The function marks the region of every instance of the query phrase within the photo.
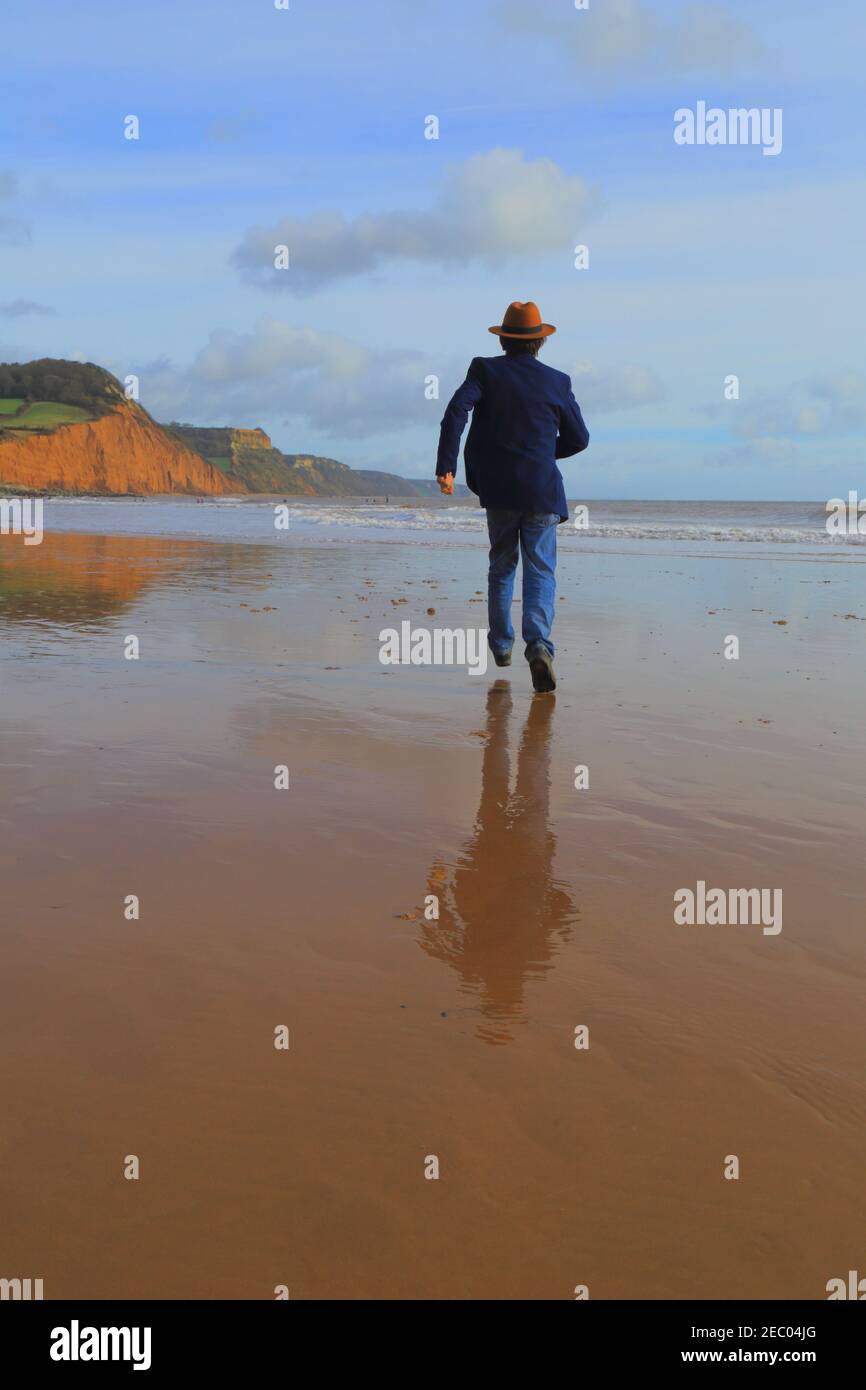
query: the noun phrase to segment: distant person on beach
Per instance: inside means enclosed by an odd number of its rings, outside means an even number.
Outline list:
[[[535,691],[542,693],[556,689],[553,661],[555,650],[551,637],[555,606],[556,527],[569,519],[563,481],[555,460],[582,452],[590,439],[567,375],[540,362],[537,355],[545,339],[557,330],[543,321],[535,302],[512,302],[501,324],[487,330],[499,337],[504,356],[472,359],[465,380],[448,403],[441,425],[436,474],[441,492],[451,496],[462,433],[470,411],[474,412],[464,451],[467,484],[486,510],[490,542],[488,590],[488,643],[498,667],[510,666],[514,636],[511,607],[518,556],[522,554],[522,635]]]

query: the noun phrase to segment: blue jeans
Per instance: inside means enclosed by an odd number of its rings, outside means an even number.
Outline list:
[[[556,535],[560,517],[555,514],[540,514],[488,509],[487,519],[490,542],[488,591],[489,645],[494,654],[503,655],[510,652],[515,639],[511,619],[511,606],[518,556],[522,554],[522,633],[528,659],[533,648],[544,646],[553,658],[555,651],[550,635],[554,618],[555,598]]]

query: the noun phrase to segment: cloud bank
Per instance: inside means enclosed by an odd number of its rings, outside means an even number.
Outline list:
[[[737,401],[704,405],[703,412],[711,418],[728,424],[733,435],[738,439],[783,438],[839,435],[866,426],[866,375],[857,369],[825,374],[815,374],[776,391],[765,391],[743,396]]]
[[[409,350],[374,351],[339,335],[291,325],[277,318],[264,318],[249,334],[215,330],[187,367],[177,368],[164,358],[139,370],[142,403],[160,420],[177,419],[199,423],[253,425],[261,418],[300,418],[324,435],[364,437],[424,421],[439,425],[439,402],[425,400],[424,377],[437,370],[429,355]]]
[[[375,350],[340,335],[266,316],[247,333],[215,330],[187,366],[177,366],[165,357],[138,368],[142,402],[158,420],[251,426],[268,419],[302,422],[321,435],[343,439],[364,439],[417,425],[429,430],[431,452],[435,449],[439,424],[448,398],[463,376],[468,362],[406,348]],[[594,414],[627,409],[663,399],[665,391],[652,369],[638,365],[602,366],[584,362],[575,366],[572,376],[576,394],[591,423]],[[440,398],[427,399],[424,383],[433,375],[440,378]]]
[[[715,466],[749,466],[757,468],[792,463],[800,457],[800,446],[807,440],[829,439],[861,430],[866,424],[866,374],[854,369],[825,374],[816,374],[779,390],[760,392],[749,398],[703,406],[703,413],[713,419],[727,422],[735,442],[723,449],[706,456],[706,462]]]

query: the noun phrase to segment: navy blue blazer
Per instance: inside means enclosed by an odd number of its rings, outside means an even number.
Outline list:
[[[436,470],[436,475],[455,474],[460,442],[470,409],[474,412],[464,451],[467,485],[478,495],[482,507],[559,515],[563,523],[569,518],[562,477],[555,460],[581,452],[589,444],[589,435],[571,388],[569,376],[546,365],[529,353],[504,354],[489,358],[475,357],[470,364],[466,379],[451,398],[442,420]]]

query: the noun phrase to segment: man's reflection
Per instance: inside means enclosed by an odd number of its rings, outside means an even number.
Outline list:
[[[509,683],[497,680],[487,697],[487,740],[483,757],[481,795],[473,834],[453,871],[437,859],[430,870],[428,892],[439,896],[439,921],[423,923],[420,944],[429,954],[452,965],[460,975],[462,989],[473,996],[483,1015],[477,1034],[490,1043],[505,1043],[513,1037],[513,1025],[526,1021],[522,995],[526,981],[541,978],[548,969],[558,941],[565,941],[578,914],[569,893],[553,878],[552,867],[557,840],[548,825],[550,738],[554,696],[532,699],[518,751],[516,787],[510,792],[509,720],[513,709]]]

